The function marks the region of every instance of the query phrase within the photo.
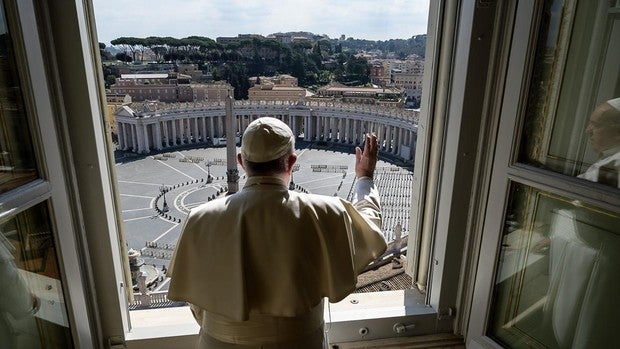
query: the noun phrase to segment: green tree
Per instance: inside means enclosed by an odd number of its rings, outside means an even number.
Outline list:
[[[109,52],[105,50],[107,44],[99,42],[99,46],[100,54],[102,61],[109,61],[114,59],[114,58]]]
[[[112,75],[106,75],[105,78],[105,82],[106,88],[108,88],[116,83],[116,76]]]
[[[120,52],[116,54],[115,58],[120,61],[125,62],[131,62],[133,61],[132,57],[128,55],[124,52]]]
[[[141,60],[143,59],[143,55],[145,47],[145,39],[141,38],[133,37],[121,37],[111,41],[111,45],[117,45],[121,46],[124,50],[126,54],[128,50],[131,52],[133,61],[136,61],[136,56],[139,52],[141,55]]]

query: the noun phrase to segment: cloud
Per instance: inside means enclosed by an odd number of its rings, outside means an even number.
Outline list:
[[[215,38],[221,36],[234,36],[245,33],[255,33],[265,35],[276,32],[297,31],[305,31],[337,37],[344,33],[347,37],[381,40],[392,38],[407,38],[413,35],[425,33],[428,14],[428,0],[386,0],[382,1],[360,0],[315,0],[311,1],[287,0],[181,0],[173,2],[166,0],[137,1],[133,0],[93,0],[98,31],[99,41],[106,42],[121,36],[165,36],[182,37],[197,35]]]

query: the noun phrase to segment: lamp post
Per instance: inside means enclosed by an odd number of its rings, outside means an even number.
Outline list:
[[[169,208],[166,200],[166,196],[165,195],[169,188],[162,184],[162,185],[159,189],[160,191],[163,195],[163,205],[162,212],[164,212],[164,213],[169,211]]]
[[[211,161],[205,161],[205,165],[207,168],[208,169],[207,182],[206,182],[207,184],[212,183],[213,179],[212,175],[210,173],[210,168],[213,164],[213,162]]]
[[[299,170],[299,164],[294,164],[293,167],[291,174],[291,180],[289,184],[289,190],[293,190],[295,189],[295,185],[293,177],[293,173]]]

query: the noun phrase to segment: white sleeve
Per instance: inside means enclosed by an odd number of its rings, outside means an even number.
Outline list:
[[[375,186],[373,180],[369,177],[361,177],[356,180],[353,193],[352,204],[357,210],[371,221],[380,229],[382,220],[381,213],[381,209],[379,195],[378,191]]]

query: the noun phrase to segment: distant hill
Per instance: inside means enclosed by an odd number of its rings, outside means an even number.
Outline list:
[[[397,57],[404,58],[414,53],[422,58],[425,58],[426,34],[416,35],[408,39],[399,39],[379,40],[355,39],[351,37],[341,40],[329,37],[325,35],[318,35],[310,32],[302,31],[294,31],[296,32],[274,33],[270,35],[288,35],[292,37],[305,37],[311,40],[315,41],[323,39],[328,39],[334,47],[340,43],[343,50],[347,50],[355,52],[364,51],[380,50],[385,54],[392,53]]]
[[[333,45],[340,44],[344,50],[350,50],[355,52],[363,50],[365,51],[380,50],[385,53],[393,53],[400,58],[404,58],[412,54],[415,54],[423,58],[425,57],[426,38],[426,34],[414,36],[408,39],[393,39],[382,41],[377,41],[361,39],[348,38],[343,41],[332,39]]]

